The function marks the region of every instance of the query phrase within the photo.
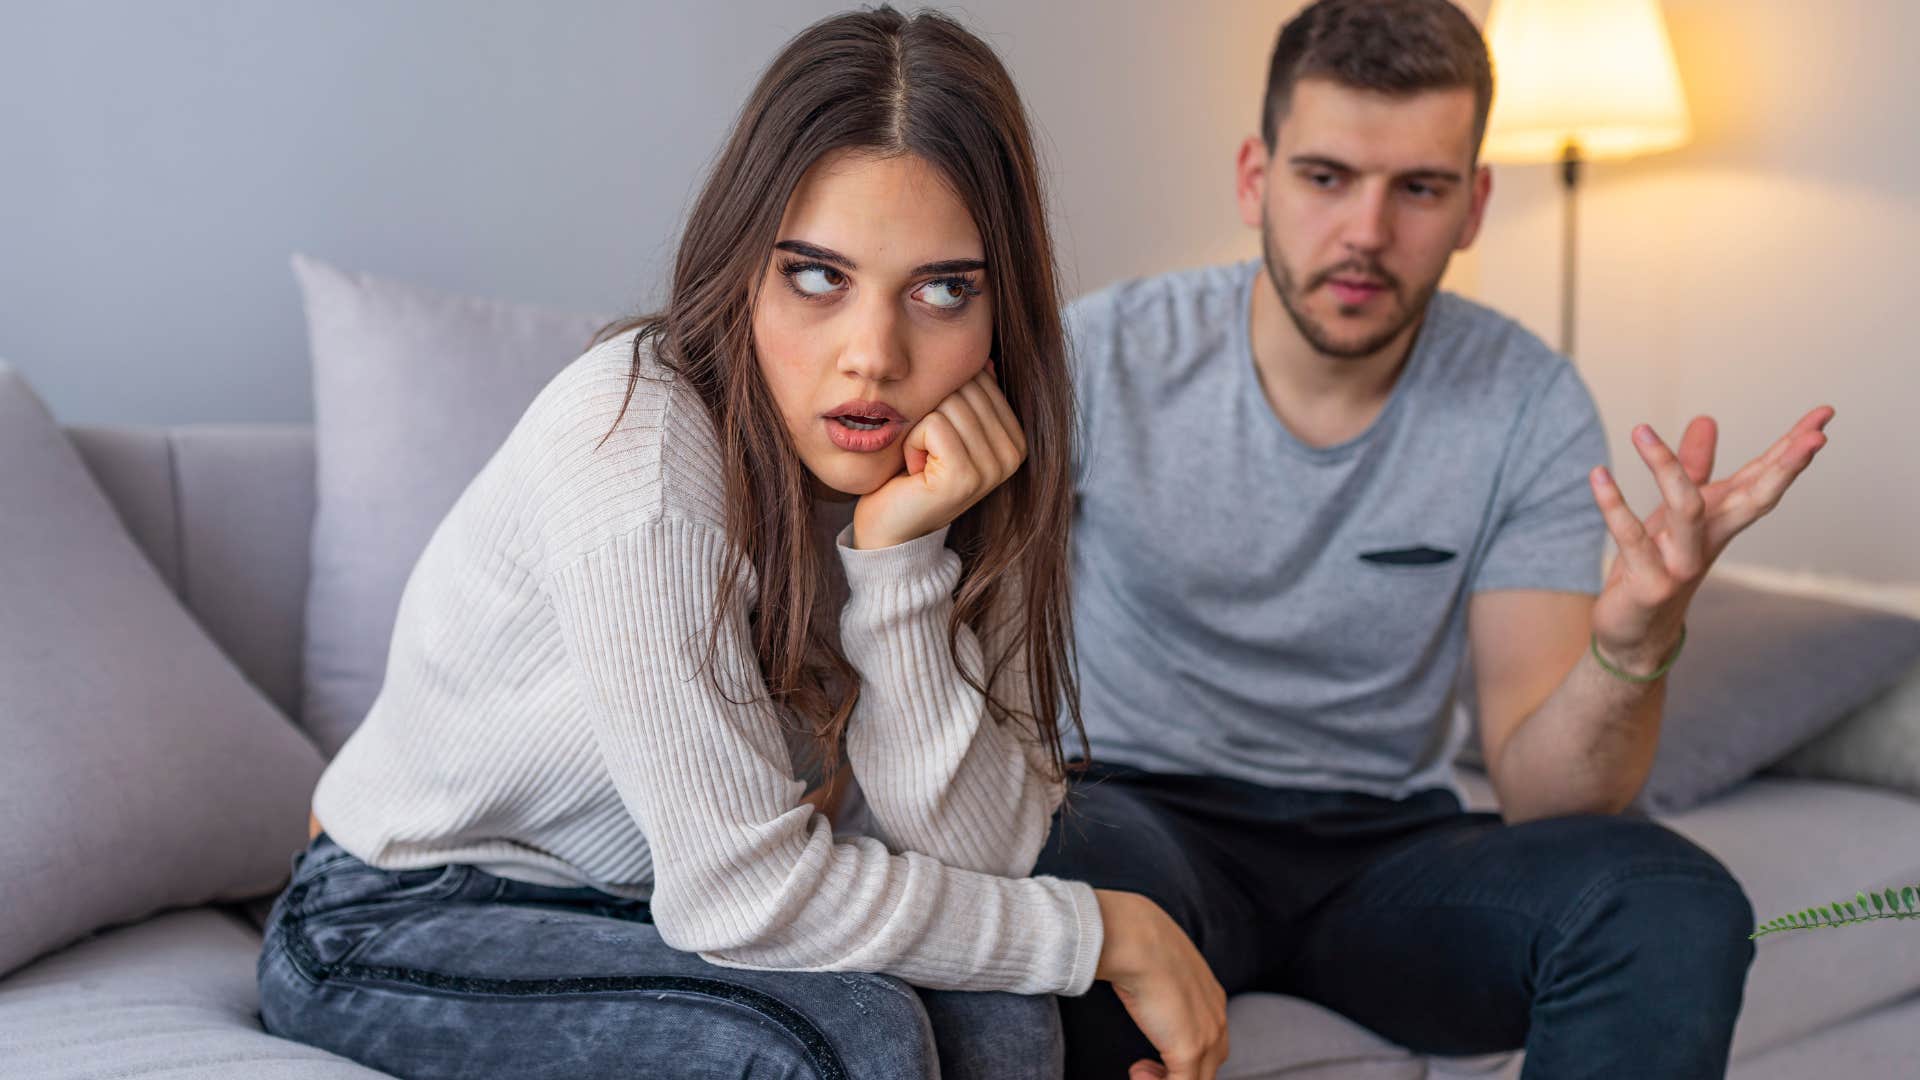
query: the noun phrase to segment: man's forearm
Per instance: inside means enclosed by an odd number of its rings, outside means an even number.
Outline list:
[[[1518,725],[1499,750],[1499,760],[1489,762],[1489,773],[1501,802],[1503,816],[1509,823],[1581,813],[1617,813],[1632,803],[1649,775],[1659,737],[1666,681],[1633,684],[1602,670],[1590,651],[1583,654],[1548,700]]]

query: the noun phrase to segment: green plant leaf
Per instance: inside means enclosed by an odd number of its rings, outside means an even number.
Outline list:
[[[1873,910],[1877,913],[1884,911],[1884,902],[1882,897],[1878,894],[1874,894],[1871,898]]]
[[[1895,912],[1899,911],[1899,903],[1897,891],[1894,887],[1889,887],[1883,893],[1887,910]]]
[[[1914,910],[1915,906],[1915,889],[1911,886],[1903,888],[1902,895],[1904,906],[1910,911]]]

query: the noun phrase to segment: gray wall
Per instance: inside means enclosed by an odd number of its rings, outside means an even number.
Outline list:
[[[599,311],[628,310],[656,297],[684,205],[753,79],[783,40],[815,18],[850,5],[839,0],[737,0],[724,4],[599,0],[561,2],[94,0],[0,0],[0,356],[20,367],[65,421],[297,420],[311,415],[303,320],[286,261],[291,250],[445,289]],[[1255,125],[1266,48],[1292,3],[1217,1],[1200,10],[1145,0],[981,0],[953,9],[999,47],[1022,86],[1055,172],[1062,258],[1070,287],[1255,251],[1232,212],[1230,167],[1236,139]]]
[[[602,311],[632,308],[653,297],[685,201],[753,77],[783,40],[839,0],[740,0],[722,5],[600,0],[541,3],[0,0],[0,355],[21,368],[67,421],[303,420],[310,412],[303,323],[285,259],[293,250],[451,290]],[[1699,138],[1678,153],[1593,167],[1583,203],[1582,364],[1615,436],[1616,462],[1634,464],[1625,435],[1642,418],[1671,433],[1696,410],[1722,418],[1729,462],[1758,451],[1805,406],[1824,399],[1840,407],[1834,444],[1774,518],[1735,545],[1735,559],[1885,580],[1920,581],[1920,368],[1912,341],[1911,261],[1920,245],[1920,148],[1910,114],[1915,84],[1902,49],[1920,35],[1920,7],[1909,0],[1666,0]],[[1266,50],[1296,0],[1216,0],[1189,6],[1146,0],[976,0],[955,9],[1003,52],[1035,113],[1052,175],[1068,287],[1255,253],[1231,203],[1233,148],[1255,125]],[[1552,335],[1557,324],[1557,195],[1548,168],[1501,168],[1483,241],[1457,265],[1451,282]],[[1653,490],[1635,467],[1620,469],[1629,494],[1646,509]]]

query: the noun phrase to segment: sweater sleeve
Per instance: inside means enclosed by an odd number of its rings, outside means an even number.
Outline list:
[[[841,644],[863,682],[847,732],[847,756],[868,804],[876,832],[894,848],[923,852],[949,865],[1000,875],[1026,875],[1033,867],[1066,788],[1047,776],[1050,757],[1029,721],[1032,710],[1021,656],[1011,658],[996,687],[1015,716],[996,723],[989,714],[985,696],[962,676],[963,665],[983,685],[988,674],[981,645],[971,628],[962,626],[952,647],[948,629],[960,564],[941,530],[893,548],[873,550],[852,549],[844,531],[837,546],[850,591],[841,619]]]
[[[886,972],[930,988],[1078,994],[1090,985],[1102,940],[1097,904],[1089,886],[1054,879],[1001,877],[950,866],[920,851],[892,853],[871,837],[835,842],[829,822],[806,805],[750,647],[744,609],[726,614],[710,670],[703,669],[714,598],[727,568],[728,548],[720,528],[668,515],[614,537],[546,574],[542,584],[594,718],[595,735],[612,782],[648,840],[654,866],[653,917],[665,942],[719,965],[770,969]]]

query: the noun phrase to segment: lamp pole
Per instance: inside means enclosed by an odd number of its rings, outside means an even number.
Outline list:
[[[1577,252],[1577,188],[1584,162],[1577,139],[1569,138],[1563,146],[1560,162],[1563,191],[1563,231],[1561,289],[1561,322],[1560,347],[1563,354],[1572,359],[1574,353],[1575,335]]]

